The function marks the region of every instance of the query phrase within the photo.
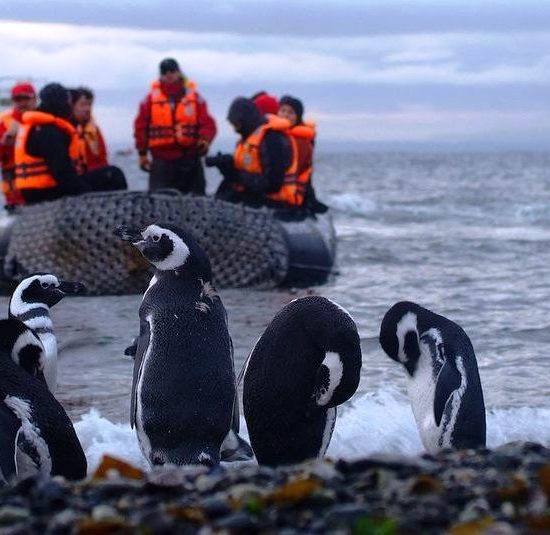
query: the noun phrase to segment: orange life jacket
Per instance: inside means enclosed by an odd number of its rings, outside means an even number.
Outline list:
[[[316,136],[315,123],[311,122],[307,122],[302,124],[296,125],[289,130],[289,134],[296,140],[296,146],[298,153],[297,157],[298,163],[297,173],[299,182],[306,185],[310,183],[313,170],[313,142]]]
[[[69,155],[74,162],[78,162],[78,141],[75,128],[67,121],[48,113],[37,111],[30,111],[24,113],[22,117],[22,123],[18,131],[15,144],[15,187],[20,190],[33,189],[44,189],[55,188],[58,184],[55,178],[51,173],[44,158],[30,155],[27,151],[26,147],[30,131],[35,126],[51,124],[70,135],[71,139],[69,146]]]
[[[283,202],[295,206],[301,206],[304,200],[305,190],[297,179],[296,171],[297,169],[296,146],[293,138],[288,135],[288,130],[289,124],[287,120],[274,115],[267,115],[268,122],[259,126],[245,141],[238,141],[234,155],[234,164],[236,169],[254,174],[260,174],[263,172],[260,149],[261,143],[267,131],[272,130],[284,133],[287,137],[291,146],[291,162],[285,173],[283,184],[278,192],[264,194],[269,199],[274,201]]]
[[[108,165],[107,156],[99,127],[92,120],[84,125],[80,124],[76,126],[78,149],[78,154],[77,173],[82,174],[95,168]]]
[[[2,178],[1,185],[2,193],[6,202],[6,205],[11,206],[24,204],[24,200],[20,191],[15,188],[14,181],[15,172],[14,153],[14,149],[12,145],[3,147],[1,164],[2,170]],[[12,130],[17,122],[13,116],[13,109],[0,114],[0,124],[2,124],[6,133]]]
[[[149,148],[176,145],[190,147],[195,146],[198,139],[198,98],[195,84],[191,81],[186,81],[186,92],[176,104],[172,103],[162,91],[160,81],[156,80],[151,84],[151,108],[150,121],[148,127],[148,144]]]

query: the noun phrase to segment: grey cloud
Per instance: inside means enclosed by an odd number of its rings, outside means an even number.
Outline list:
[[[164,0],[152,2],[95,1],[53,0],[46,2],[42,0],[3,0],[2,17],[13,20],[83,24],[156,29],[169,29],[202,32],[222,32],[242,34],[326,36],[345,36],[381,34],[465,31],[540,31],[550,29],[550,3],[533,0],[518,2],[409,2],[405,0],[393,0],[385,2],[338,2],[279,0],[256,2],[237,1],[220,3],[212,1],[197,2]]]

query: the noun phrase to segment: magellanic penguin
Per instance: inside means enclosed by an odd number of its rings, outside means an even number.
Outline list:
[[[0,320],[0,424],[2,431],[0,435],[0,459],[1,481],[5,483],[37,472],[47,475],[60,475],[72,480],[81,479],[86,476],[87,464],[86,458],[71,422],[61,405],[54,397],[40,377],[44,364],[44,349],[38,336],[23,323],[14,318]]]
[[[486,442],[486,418],[483,394],[474,350],[469,338],[459,325],[412,302],[399,302],[389,309],[382,321],[379,339],[382,347],[389,357],[403,365],[407,371],[409,396],[423,446],[431,453],[450,447],[459,449],[483,447]]]
[[[9,316],[20,320],[38,335],[45,349],[45,362],[44,375],[50,392],[55,392],[57,381],[57,342],[49,312],[51,307],[58,303],[65,295],[83,293],[86,288],[81,283],[75,282],[60,281],[56,276],[46,273],[39,273],[27,277],[20,282],[13,293],[9,305]]]
[[[153,277],[145,293],[139,310],[140,331],[135,352],[130,421],[135,427],[142,452],[152,465],[175,464],[203,464],[211,466],[220,463],[220,451],[225,438],[231,439],[231,455],[244,441],[230,431],[237,401],[231,342],[225,309],[211,282],[211,267],[207,255],[189,232],[170,224],[152,224],[142,230],[120,227],[115,231],[123,240],[131,242],[156,269]]]
[[[253,450],[259,463],[271,466],[298,463],[307,459],[323,456],[330,442],[336,418],[336,407],[349,399],[358,387],[362,362],[360,340],[355,323],[349,313],[332,301],[317,295],[295,299],[278,312],[256,344],[249,357],[244,375],[243,400],[245,417]]]

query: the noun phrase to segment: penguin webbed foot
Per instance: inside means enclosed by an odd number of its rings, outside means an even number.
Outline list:
[[[246,440],[245,440],[237,433],[231,429],[222,444],[220,454],[222,461],[230,462],[237,461],[245,461],[253,459],[254,453],[251,447]]]

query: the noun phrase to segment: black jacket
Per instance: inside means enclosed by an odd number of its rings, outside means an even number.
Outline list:
[[[254,195],[261,195],[278,191],[283,183],[285,172],[291,163],[292,151],[288,138],[282,133],[275,131],[267,131],[260,145],[260,155],[263,173],[257,174],[239,171],[238,182],[244,185],[247,191]],[[238,131],[243,141],[261,125],[266,123],[265,116],[258,110],[253,102],[243,97],[235,99],[228,112],[228,120],[234,125],[238,126]]]
[[[79,194],[83,192],[83,188],[69,155],[70,136],[53,125],[42,125],[33,127],[29,135],[26,149],[30,155],[44,158],[49,170],[56,180],[58,184],[56,189],[59,196]]]
[[[55,199],[63,196],[80,194],[88,189],[78,175],[69,155],[70,135],[53,125],[40,125],[32,128],[29,134],[26,149],[30,155],[43,158],[58,184],[57,188],[42,190],[24,190],[23,194],[27,203],[37,202]],[[41,104],[37,110],[65,119],[69,117],[71,112],[66,89],[58,84],[49,84],[40,92]]]

